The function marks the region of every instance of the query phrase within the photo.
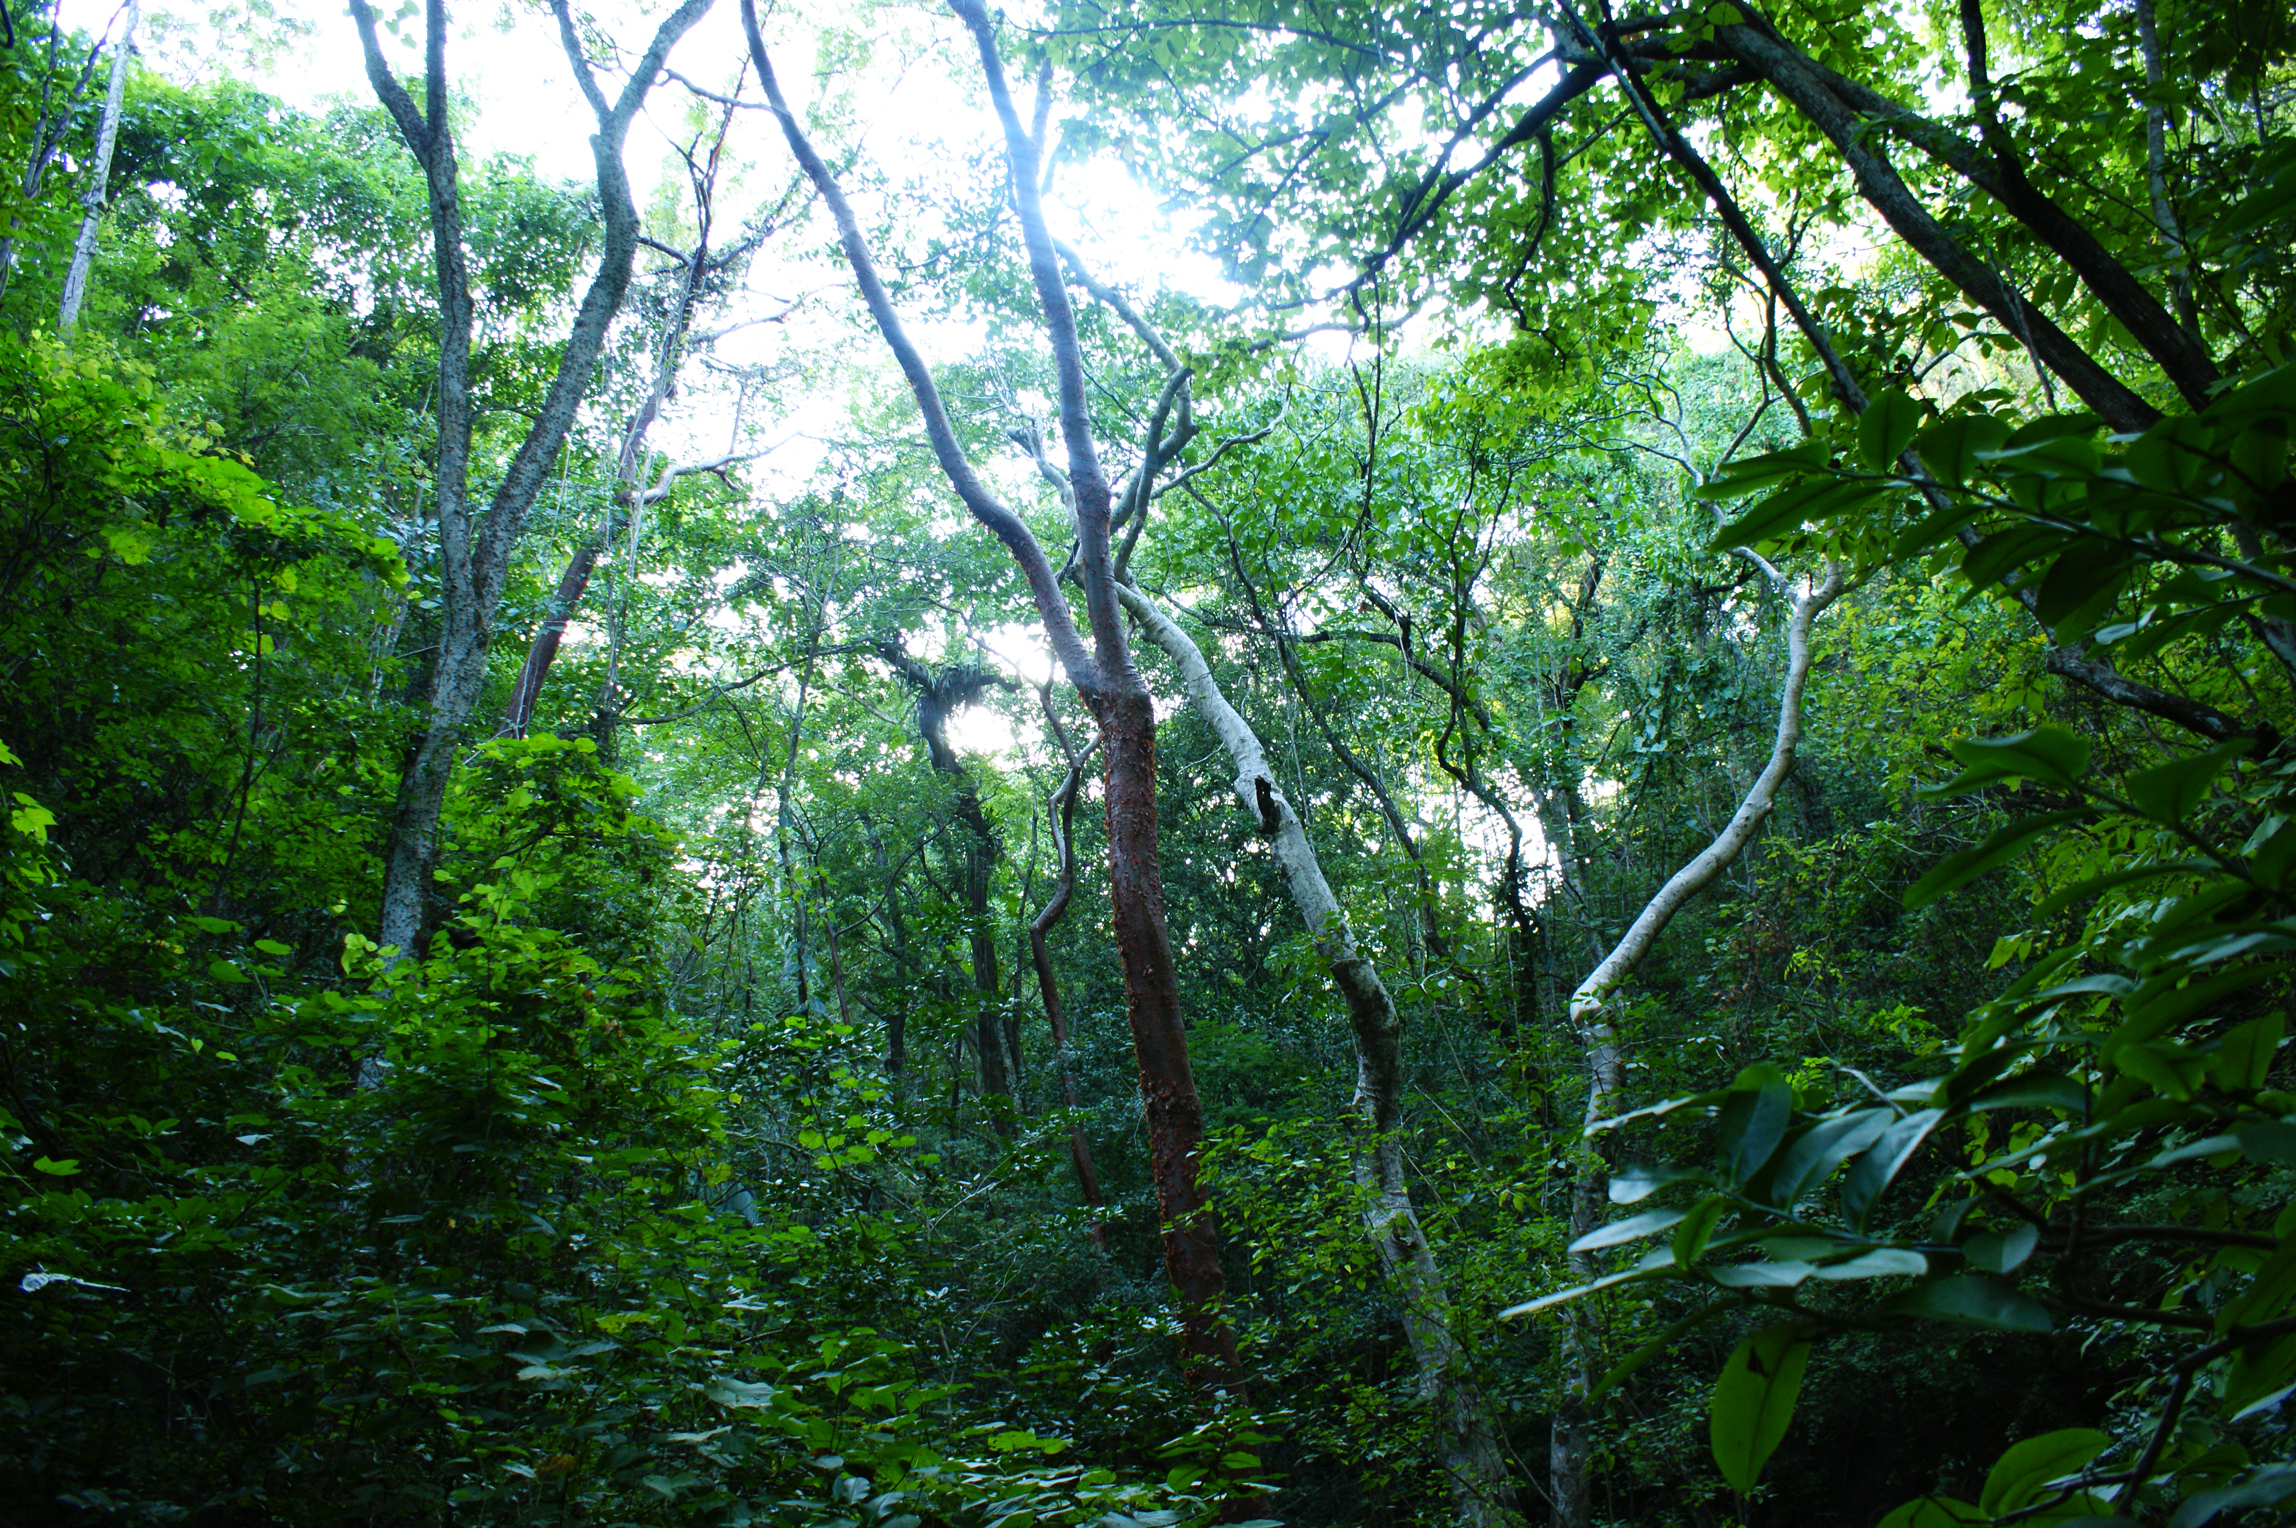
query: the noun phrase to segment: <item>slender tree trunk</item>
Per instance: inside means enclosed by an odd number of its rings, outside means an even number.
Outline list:
[[[906,973],[910,964],[906,923],[899,909],[899,875],[889,863],[882,842],[868,815],[863,813],[860,820],[869,842],[875,867],[885,883],[883,903],[891,935],[896,966]],[[883,1015],[886,1028],[886,1049],[885,1070],[889,1076],[899,1077],[907,1067],[906,1010],[904,1003],[895,1002],[884,1005]]]
[[[1456,1334],[1445,1280],[1415,1213],[1404,1168],[1400,1130],[1403,1083],[1400,1015],[1373,962],[1360,952],[1295,810],[1276,784],[1256,734],[1222,694],[1200,650],[1190,637],[1138,590],[1120,585],[1122,603],[1180,670],[1190,701],[1224,746],[1236,772],[1231,786],[1238,802],[1273,849],[1294,903],[1347,1006],[1357,1057],[1357,1086],[1353,1101],[1353,1174],[1367,1197],[1365,1228],[1398,1299],[1418,1373],[1420,1399],[1434,1407],[1439,1456],[1451,1487],[1457,1523],[1486,1528],[1522,1521],[1488,1402]]]
[[[433,674],[426,726],[400,784],[386,860],[379,942],[410,954],[420,943],[445,794],[469,718],[483,690],[495,615],[524,523],[590,387],[592,370],[628,287],[640,227],[622,158],[627,131],[672,46],[705,14],[712,0],[684,0],[659,26],[611,102],[598,84],[566,0],[552,0],[564,51],[597,123],[591,146],[606,234],[599,269],[584,293],[541,406],[502,474],[482,520],[473,514],[469,472],[474,417],[470,385],[470,354],[474,315],[459,194],[459,159],[450,124],[446,0],[426,0],[423,103],[414,101],[382,48],[375,17],[365,0],[352,0],[351,13],[362,44],[369,81],[426,179],[441,322],[435,484],[442,570],[441,647]]]
[[[1794,764],[1801,733],[1802,704],[1811,662],[1812,623],[1845,587],[1841,570],[1830,565],[1823,582],[1796,596],[1766,563],[1760,565],[1793,604],[1787,627],[1787,667],[1771,756],[1722,831],[1664,884],[1571,996],[1568,1013],[1580,1039],[1589,1083],[1584,1119],[1589,1128],[1613,1113],[1623,1080],[1625,1053],[1609,1007],[1611,997],[1648,952],[1675,913],[1726,869],[1751,841],[1773,807],[1777,792]],[[1589,1400],[1599,1363],[1590,1314],[1576,1302],[1564,1311],[1563,1346],[1564,1377],[1550,1436],[1550,1489],[1558,1528],[1588,1528],[1592,1521]],[[1609,1186],[1609,1161],[1599,1150],[1587,1149],[1572,1188],[1570,1229],[1573,1243],[1599,1226]],[[1599,1275],[1599,1254],[1573,1250],[1570,1255],[1573,1276],[1584,1283]]]
[[[1082,1200],[1095,1213],[1089,1232],[1096,1246],[1105,1250],[1104,1197],[1082,1124],[1072,1116],[1081,1106],[1070,1063],[1070,1038],[1056,973],[1048,945],[1049,934],[1067,912],[1075,885],[1074,811],[1082,783],[1083,758],[1075,753],[1051,705],[1049,681],[1039,694],[1047,717],[1067,759],[1066,774],[1047,802],[1046,815],[1057,863],[1054,890],[1027,927],[1031,959],[1054,1045],[1056,1067],[1063,1105],[1070,1112],[1069,1155]]]
[[[1234,1333],[1221,1311],[1224,1293],[1216,1217],[1198,1176],[1204,1123],[1180,1019],[1176,970],[1164,914],[1158,856],[1152,698],[1130,658],[1113,581],[1112,490],[1091,431],[1083,359],[1073,311],[1040,202],[1037,147],[1015,109],[994,40],[994,25],[979,0],[950,0],[977,42],[985,80],[1001,122],[1022,233],[1055,372],[1077,540],[1076,561],[1092,636],[1087,648],[1055,569],[1026,523],[992,491],[966,456],[924,356],[911,341],[876,270],[852,207],[781,95],[757,22],[754,0],[742,0],[742,18],[752,58],[793,154],[830,209],[863,299],[909,384],[943,475],[974,518],[1006,547],[1030,588],[1045,639],[1100,724],[1105,759],[1111,903],[1150,1140],[1167,1272],[1180,1302],[1185,1368],[1200,1384],[1229,1387],[1239,1382]]]
[[[896,641],[889,639],[877,645],[877,654],[907,682],[916,696],[916,719],[932,769],[949,783],[954,809],[964,831],[960,888],[964,898],[972,979],[977,1001],[972,1033],[980,1090],[1000,1135],[1011,1138],[1017,1104],[989,903],[996,862],[1001,856],[1001,838],[987,816],[971,773],[947,742],[946,721],[952,711],[975,701],[986,687],[1012,682],[982,667],[953,665],[937,673],[903,651]]]
[[[530,647],[505,709],[503,729],[511,737],[525,736],[544,683],[559,651],[573,611],[579,606],[613,528],[611,521],[602,533],[577,547],[558,581],[543,621]]]
[[[101,54],[100,46],[93,48],[60,103],[56,99],[56,72],[62,37],[52,0],[49,4],[44,66],[41,70],[41,98],[30,136],[32,150],[19,183],[26,204],[38,198],[47,170],[53,165],[70,131]],[[0,238],[0,295],[4,295],[17,266],[19,219],[11,215],[5,236]]]
[[[83,194],[83,213],[59,307],[58,332],[67,336],[76,328],[91,271],[101,214],[108,200],[108,182],[122,109],[128,64],[132,54],[133,37],[139,15],[138,0],[129,0],[124,27],[114,54],[94,158],[88,167],[89,183]]]
[[[2166,79],[2159,40],[2154,0],[2135,0],[2134,8],[2147,87],[2146,111],[2147,181],[2153,219],[2176,266],[2169,282],[2180,325],[2197,348],[2201,341],[2187,245],[2170,197],[2166,169],[2168,112],[2158,95]]]

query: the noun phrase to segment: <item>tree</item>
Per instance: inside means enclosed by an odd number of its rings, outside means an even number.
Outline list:
[[[874,320],[916,397],[936,459],[967,511],[1004,544],[1027,580],[1046,641],[1100,724],[1105,769],[1112,907],[1151,1138],[1167,1272],[1180,1297],[1188,1350],[1210,1383],[1234,1374],[1234,1337],[1218,1315],[1224,1283],[1216,1246],[1217,1220],[1196,1182],[1203,1120],[1179,1015],[1176,974],[1163,908],[1158,860],[1153,700],[1132,661],[1119,611],[1111,538],[1114,495],[1094,447],[1073,310],[1038,200],[1038,150],[1011,101],[987,13],[959,2],[955,9],[977,40],[985,79],[1001,120],[1031,272],[1055,365],[1079,568],[1094,645],[1086,649],[1050,561],[1027,524],[992,493],[962,451],[927,365],[904,331],[833,173],[814,149],[779,92],[751,4],[742,12],[754,63],[795,157],[836,219],[845,255]]]
[[[464,240],[459,161],[449,115],[445,4],[431,0],[425,12],[425,102],[419,107],[388,67],[371,9],[353,6],[371,84],[426,178],[441,323],[434,492],[442,571],[441,632],[429,682],[425,724],[406,767],[392,825],[378,938],[387,946],[413,952],[423,935],[439,820],[462,731],[484,684],[494,616],[521,530],[565,438],[629,283],[639,221],[621,159],[624,137],[671,48],[707,11],[709,0],[688,0],[663,20],[615,99],[607,100],[568,7],[554,5],[564,50],[598,125],[593,145],[605,238],[598,271],[585,291],[541,408],[504,469],[481,522],[473,502],[470,349],[475,310]]]

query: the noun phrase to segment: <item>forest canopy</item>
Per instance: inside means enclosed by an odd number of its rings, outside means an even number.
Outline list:
[[[2296,1061],[2284,1059],[2296,914],[2296,23],[2286,0],[1390,6],[1224,0],[761,7],[753,0],[185,11],[0,0],[0,1489],[25,1524],[787,1525],[824,1528],[2267,1524],[2296,1509]]]

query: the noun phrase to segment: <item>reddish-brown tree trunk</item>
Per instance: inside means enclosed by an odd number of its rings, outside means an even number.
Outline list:
[[[1167,1268],[1181,1298],[1190,1365],[1207,1381],[1235,1373],[1235,1335],[1221,1314],[1225,1283],[1217,1249],[1218,1221],[1198,1178],[1205,1123],[1181,1020],[1176,967],[1163,907],[1155,793],[1155,722],[1151,698],[1136,674],[1117,693],[1091,697],[1102,724],[1111,902],[1149,1131]]]

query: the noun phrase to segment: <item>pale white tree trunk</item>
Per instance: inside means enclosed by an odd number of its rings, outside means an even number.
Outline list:
[[[1149,637],[1175,662],[1195,711],[1217,733],[1235,770],[1231,789],[1277,857],[1291,897],[1347,1006],[1358,1060],[1352,1171],[1368,1196],[1364,1225],[1399,1300],[1418,1373],[1420,1398],[1434,1407],[1440,1459],[1449,1479],[1458,1523],[1467,1528],[1497,1528],[1522,1522],[1486,1397],[1475,1382],[1454,1329],[1445,1281],[1411,1203],[1398,1130],[1402,1087],[1399,1013],[1373,962],[1360,952],[1296,812],[1278,787],[1257,735],[1223,695],[1196,643],[1136,587],[1118,585],[1118,596]]]
[[[107,201],[108,181],[123,104],[127,70],[139,13],[137,0],[129,0],[122,35],[115,49],[94,158],[89,168],[89,181],[82,198],[84,210],[60,303],[58,333],[69,336],[78,321],[94,256],[101,213]]]
[[[1626,1058],[1609,1009],[1610,998],[1646,955],[1673,916],[1738,857],[1773,809],[1777,792],[1793,766],[1802,732],[1802,704],[1811,662],[1811,631],[1816,618],[1845,588],[1842,569],[1829,563],[1824,579],[1798,595],[1773,567],[1748,551],[1774,588],[1793,602],[1787,629],[1787,668],[1771,756],[1723,830],[1664,884],[1570,997],[1569,1017],[1583,1048],[1588,1077],[1585,1122],[1590,1128],[1613,1113]],[[1582,1303],[1572,1303],[1563,1314],[1563,1385],[1550,1434],[1550,1486],[1557,1528],[1587,1528],[1592,1520],[1588,1399],[1596,1378],[1591,1314]],[[1589,1148],[1573,1187],[1569,1232],[1574,1242],[1598,1225],[1609,1188],[1608,1160]],[[1599,1274],[1595,1253],[1570,1253],[1573,1278],[1585,1283]]]

